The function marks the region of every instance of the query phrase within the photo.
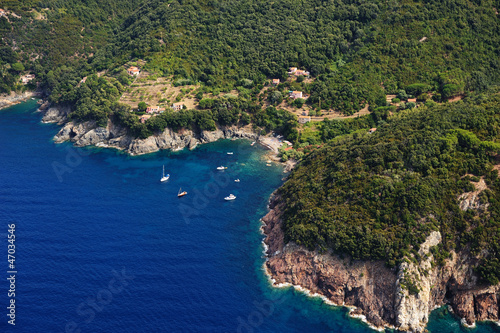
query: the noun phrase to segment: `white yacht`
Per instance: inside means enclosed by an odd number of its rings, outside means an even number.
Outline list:
[[[237,197],[232,194],[231,194],[223,199],[227,200],[225,201],[235,200],[236,198]]]
[[[221,166],[220,166],[216,168],[218,169],[216,170],[223,170],[227,169],[227,167]]]

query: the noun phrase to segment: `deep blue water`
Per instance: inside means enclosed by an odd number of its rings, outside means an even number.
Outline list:
[[[0,112],[0,258],[4,258],[0,273],[0,332],[322,332],[374,332],[361,322],[348,318],[346,310],[324,304],[321,299],[308,297],[290,288],[280,289],[271,288],[261,269],[263,262],[259,219],[266,213],[269,195],[282,183],[283,171],[279,166],[265,167],[264,149],[243,141],[222,141],[202,146],[193,151],[163,152],[133,158],[111,149],[75,148],[68,144],[55,145],[51,139],[58,129],[57,125],[41,124],[34,100]],[[7,231],[9,222],[16,224],[16,327],[7,324]],[[429,328],[431,332],[466,332],[451,315],[439,310],[433,313]],[[159,183],[162,164],[172,176],[167,183]],[[494,332],[496,327],[485,323],[473,332]],[[176,195],[180,187],[189,192],[188,196],[178,199]],[[228,203],[222,199],[233,192],[238,199]],[[222,164],[229,169],[218,173],[215,168]]]

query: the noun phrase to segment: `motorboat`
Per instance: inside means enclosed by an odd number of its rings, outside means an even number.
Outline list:
[[[237,197],[232,194],[231,194],[223,199],[227,200],[225,201],[229,201],[237,199],[235,198]]]

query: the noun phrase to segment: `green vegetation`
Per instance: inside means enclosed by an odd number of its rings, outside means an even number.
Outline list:
[[[0,93],[7,93],[13,90],[21,90],[26,89],[19,82],[19,76],[23,70],[36,74],[36,80],[50,93],[54,87],[58,92],[73,89],[82,77],[93,73],[95,69],[87,63],[94,53],[108,42],[113,36],[111,32],[135,9],[142,0],[89,0],[84,2],[75,0],[44,0],[40,1],[28,0],[0,0],[0,7],[12,13],[5,17],[0,18],[0,72]]]
[[[307,103],[317,107],[320,97],[322,109],[335,108],[349,115],[366,102],[373,106],[385,106],[384,93],[396,93],[402,88],[415,97],[424,92],[433,91],[444,99],[468,91],[482,91],[492,83],[498,83],[500,76],[499,48],[500,42],[499,22],[493,9],[499,7],[498,1],[476,1],[458,0],[446,1],[356,2],[344,0],[330,1],[300,1],[271,2],[260,0],[246,0],[235,2],[207,1],[169,1],[153,0],[146,3],[123,24],[117,35],[117,42],[105,50],[106,54],[120,55],[111,60],[101,57],[113,66],[120,66],[125,58],[143,58],[147,61],[146,70],[175,75],[176,80],[202,81],[211,91],[229,91],[238,86],[251,88],[263,83],[266,78],[286,79],[288,66],[308,69],[317,80],[309,84],[307,90],[312,94]]]
[[[384,259],[389,266],[394,266],[406,257],[411,259],[432,230],[439,230],[443,236],[443,245],[432,249],[438,262],[449,256],[450,249],[467,249],[477,256],[485,248],[489,254],[483,258],[476,270],[484,280],[496,284],[500,276],[500,199],[500,181],[497,170],[491,170],[500,150],[500,95],[487,98],[481,95],[462,102],[404,111],[380,123],[376,132],[358,131],[345,135],[347,126],[340,123],[329,123],[322,135],[326,138],[336,137],[321,148],[310,153],[294,171],[280,191],[286,204],[284,214],[284,229],[287,241],[293,241],[312,249],[332,249],[336,252],[349,254],[355,259]],[[488,187],[480,196],[480,204],[490,204],[485,214],[475,210],[461,211],[458,205],[458,195],[474,190],[471,180],[479,180],[465,176],[483,177]]]

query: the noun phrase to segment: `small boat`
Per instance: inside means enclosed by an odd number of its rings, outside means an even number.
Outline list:
[[[170,176],[169,174],[165,175],[165,169],[163,165],[163,171],[162,178],[159,180],[162,182],[164,182],[168,180]]]
[[[235,198],[237,197],[232,194],[231,194],[223,199],[227,200],[225,201],[229,201],[237,199]]]
[[[235,179],[234,182],[238,182],[239,184],[240,180],[239,179]]]
[[[252,147],[256,142],[257,141],[253,141],[251,144]]]
[[[269,164],[266,164],[267,167],[268,165],[268,167],[273,165]]]
[[[233,152],[227,152],[227,155],[233,155]]]
[[[216,168],[218,169],[216,170],[223,170],[227,169],[227,167],[221,166],[220,166]]]
[[[267,160],[266,162],[267,164],[271,164],[273,162],[271,160]]]
[[[182,189],[180,188],[178,193],[178,197],[181,197],[187,195],[187,193],[188,192],[184,191],[181,192]]]

